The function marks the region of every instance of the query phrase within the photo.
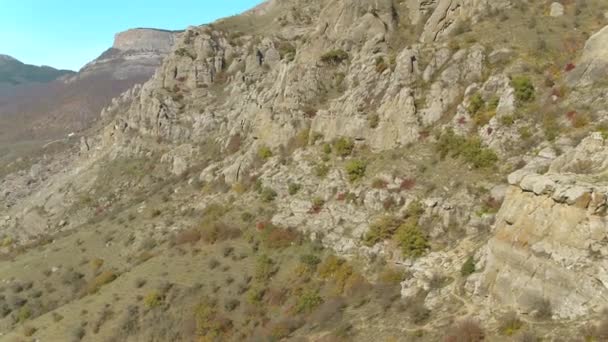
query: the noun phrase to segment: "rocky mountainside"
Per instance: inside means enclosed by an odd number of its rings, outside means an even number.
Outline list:
[[[5,87],[19,85],[35,83],[45,83],[53,81],[63,76],[70,75],[74,73],[73,71],[65,70],[58,70],[48,66],[37,66],[25,64],[10,56],[0,54],[0,90]]]
[[[62,73],[63,77],[56,82],[7,88],[0,93],[0,125],[7,129],[0,129],[0,142],[9,143],[44,140],[52,140],[65,137],[68,133],[80,131],[89,127],[97,119],[102,108],[110,104],[112,99],[137,84],[142,83],[149,79],[171,49],[176,33],[167,31],[152,29],[133,29],[116,35],[114,45],[99,57],[85,66],[77,73]]]
[[[438,0],[271,0],[243,14],[136,45],[131,37],[147,37],[147,30],[119,37],[116,48],[143,54],[172,47],[150,80],[127,90],[101,111],[100,121],[84,132],[78,144],[45,147],[42,158],[10,163],[0,169],[0,223],[6,260],[0,277],[7,280],[0,306],[0,330],[14,338],[140,341],[144,340],[463,341],[607,340],[605,256],[608,242],[606,225],[608,124],[606,114],[608,23],[604,1]],[[111,51],[85,69],[95,70],[120,53]]]

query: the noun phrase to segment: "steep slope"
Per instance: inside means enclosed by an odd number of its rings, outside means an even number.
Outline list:
[[[589,32],[598,32],[606,24],[598,16],[603,2],[567,3],[561,16],[551,15],[550,4],[514,0],[490,1],[293,0],[270,1],[244,14],[179,33],[169,54],[149,81],[124,93],[102,111],[101,120],[83,135],[78,146],[71,146],[28,167],[17,165],[2,180],[0,227],[6,233],[3,250],[17,261],[7,264],[3,278],[12,279],[0,327],[12,337],[27,334],[40,339],[58,339],[70,335],[83,340],[259,340],[366,341],[375,340],[438,341],[605,339],[603,254],[606,247],[603,184],[605,142],[606,122],[602,80],[591,78],[591,87],[570,83],[584,65],[600,63],[596,34],[584,48]],[[43,264],[23,275],[23,264],[33,265],[43,253],[62,266],[47,276]],[[26,303],[18,299],[40,291],[49,296]],[[24,285],[40,281],[49,276],[46,290]],[[64,260],[70,246],[81,261]],[[33,248],[52,240],[54,247]]]

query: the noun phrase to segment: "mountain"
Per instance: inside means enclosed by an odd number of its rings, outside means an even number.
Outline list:
[[[69,133],[82,130],[88,127],[97,119],[102,108],[110,104],[110,100],[133,86],[150,78],[163,59],[168,53],[177,33],[168,31],[149,29],[133,29],[116,35],[114,45],[94,60],[89,63],[77,73],[64,73],[61,78],[49,83],[39,84],[23,84],[0,91],[0,131],[0,141],[23,141],[56,139]],[[21,65],[7,58],[6,65]]]
[[[123,79],[145,77],[150,77],[161,63],[163,58],[169,53],[179,31],[170,31],[154,29],[138,28],[116,34],[113,46],[107,50],[94,60],[83,67],[73,79],[80,79],[90,77],[98,77],[102,74],[110,75],[111,78],[119,80]]]
[[[55,80],[63,76],[75,74],[73,71],[65,70],[59,70],[46,66],[37,66],[25,64],[9,56],[0,54],[0,87],[4,87],[8,85],[12,86],[35,83],[47,83]]]
[[[6,339],[117,341],[602,341],[607,339],[608,275],[608,197],[607,26],[603,1],[526,2],[517,0],[275,0],[240,15],[181,31],[152,77],[113,99],[96,121],[73,138],[53,142],[28,154],[15,152],[0,165],[1,278],[7,280],[0,290],[0,329]]]

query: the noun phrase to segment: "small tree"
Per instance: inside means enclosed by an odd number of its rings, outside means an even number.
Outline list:
[[[351,182],[355,182],[365,176],[365,174],[367,166],[366,162],[365,162],[361,160],[351,160],[346,164],[345,169],[346,172],[348,176],[348,178]]]
[[[533,100],[535,96],[535,89],[529,77],[525,76],[516,76],[512,78],[511,84],[515,91],[516,98],[520,103],[529,102]]]

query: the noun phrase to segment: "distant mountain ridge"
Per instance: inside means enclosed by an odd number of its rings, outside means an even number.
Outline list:
[[[26,64],[10,56],[0,54],[0,85],[21,85],[33,83],[47,83],[67,75],[72,75],[76,72],[69,70],[62,70],[47,66],[38,66]]]
[[[63,136],[68,133],[85,129],[98,118],[102,108],[108,105],[113,98],[137,84],[147,81],[154,73],[164,58],[170,51],[178,32],[153,29],[132,29],[115,34],[114,44],[97,58],[87,64],[78,72],[57,70],[52,68],[28,66],[9,56],[0,55],[0,128],[0,141],[18,141],[34,139],[51,139]]]

